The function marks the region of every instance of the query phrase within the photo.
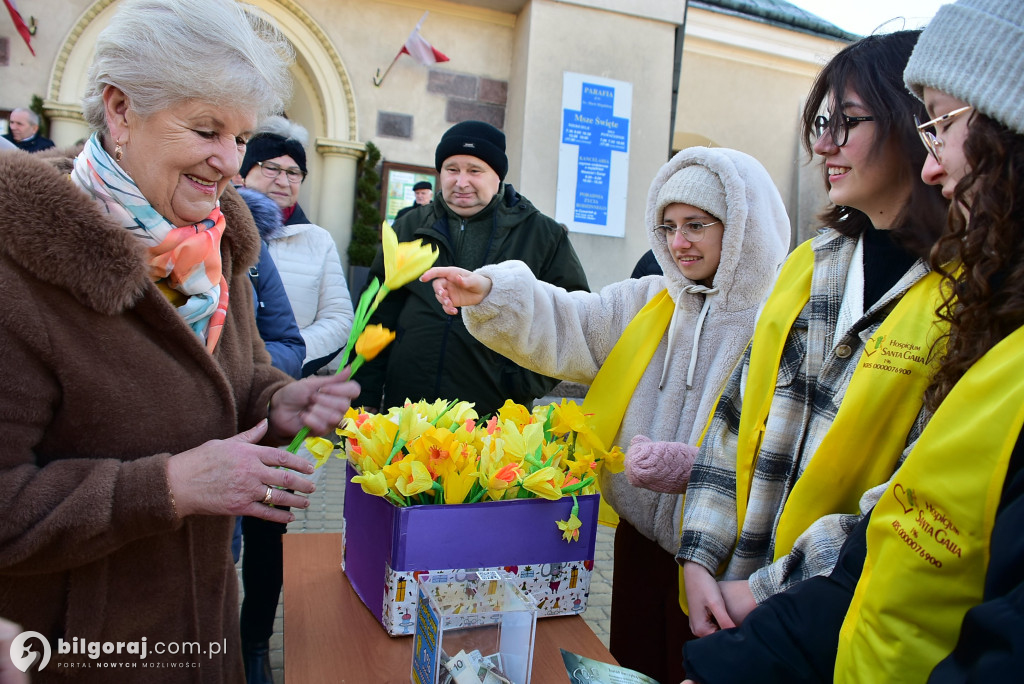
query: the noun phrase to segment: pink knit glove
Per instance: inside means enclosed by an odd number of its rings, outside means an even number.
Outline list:
[[[631,485],[662,493],[679,494],[685,493],[691,470],[698,452],[698,448],[684,443],[674,442],[654,442],[644,435],[636,435],[632,439],[624,461],[626,475]]]

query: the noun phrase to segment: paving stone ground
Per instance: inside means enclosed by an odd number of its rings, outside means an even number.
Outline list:
[[[310,496],[310,507],[303,511],[295,510],[296,518],[288,527],[288,534],[330,532],[341,533],[343,523],[343,506],[345,486],[345,466],[340,460],[332,460],[321,470],[316,492]],[[608,641],[611,602],[613,529],[598,525],[594,567],[587,610],[582,616],[590,627],[607,647]],[[286,627],[283,620],[283,603],[279,603],[274,625],[274,632],[270,642],[272,670],[276,684],[285,684],[284,670],[283,631]],[[339,564],[342,551],[339,547]]]

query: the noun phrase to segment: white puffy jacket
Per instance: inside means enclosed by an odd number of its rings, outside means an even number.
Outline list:
[[[353,318],[353,306],[336,244],[328,231],[314,224],[282,225],[270,235],[265,235],[271,255],[278,269],[306,346],[305,364],[324,357],[344,347],[351,329]],[[328,367],[334,370],[341,359],[336,357]]]

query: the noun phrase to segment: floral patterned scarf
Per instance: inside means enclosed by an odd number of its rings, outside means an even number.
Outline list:
[[[228,302],[228,285],[222,274],[220,245],[225,227],[225,220],[218,205],[207,218],[193,225],[174,227],[144,197],[132,179],[116,164],[99,142],[98,134],[94,133],[88,140],[83,151],[75,159],[71,180],[99,204],[101,209],[146,244],[150,276],[155,283],[169,287],[188,298],[177,309],[211,354],[219,339],[226,317]]]

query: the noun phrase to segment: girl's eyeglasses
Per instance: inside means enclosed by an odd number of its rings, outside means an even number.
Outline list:
[[[972,106],[968,105],[953,110],[941,116],[928,121],[922,124],[915,114],[914,120],[917,130],[922,141],[928,152],[932,155],[936,162],[941,163],[940,155],[944,142],[936,136],[934,132],[928,130],[953,119],[958,116],[972,109]]]

